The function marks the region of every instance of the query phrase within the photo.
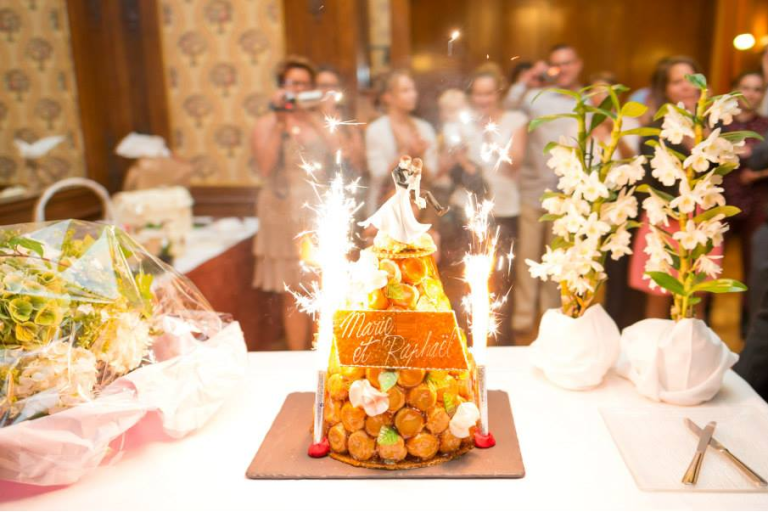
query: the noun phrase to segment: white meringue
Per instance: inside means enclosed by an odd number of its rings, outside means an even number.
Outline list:
[[[382,414],[388,410],[389,406],[389,395],[380,391],[373,387],[367,379],[356,380],[350,387],[349,392],[349,399],[351,404],[355,407],[360,407],[362,406],[368,416],[374,416]]]
[[[449,428],[452,435],[458,438],[466,438],[470,434],[469,429],[475,426],[480,417],[479,411],[476,405],[472,402],[464,402],[458,406],[454,415],[449,424]]]

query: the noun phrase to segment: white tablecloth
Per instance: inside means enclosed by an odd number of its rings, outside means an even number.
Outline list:
[[[490,348],[489,387],[509,392],[527,475],[519,480],[394,480],[314,481],[249,481],[243,475],[289,391],[313,391],[312,353],[250,353],[250,373],[241,393],[233,397],[214,420],[198,432],[182,440],[162,442],[151,423],[139,424],[126,440],[121,460],[112,466],[102,466],[76,485],[43,491],[29,487],[0,483],[0,509],[99,509],[223,510],[234,509],[269,510],[384,510],[388,512],[415,509],[423,511],[465,510],[556,509],[612,510],[631,509],[768,509],[768,493],[737,494],[686,492],[645,492],[638,490],[601,417],[599,408],[612,405],[646,407],[652,403],[638,395],[628,382],[612,374],[598,389],[587,392],[570,392],[554,387],[528,365],[528,348]],[[711,404],[750,405],[761,408],[768,407],[740,377],[730,371],[722,391]]]
[[[218,256],[239,243],[257,233],[258,229],[258,219],[254,217],[248,217],[243,219],[231,218],[220,219],[206,226],[194,228],[188,235],[184,252],[174,260],[174,267],[179,273],[186,274],[206,262]]]

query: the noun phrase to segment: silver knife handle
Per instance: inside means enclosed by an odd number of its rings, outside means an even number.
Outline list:
[[[688,485],[695,485],[698,479],[699,474],[703,459],[704,453],[702,452],[696,452],[696,453],[684,475],[681,483]]]
[[[732,461],[736,467],[740,470],[758,486],[764,486],[768,485],[766,481],[727,449],[723,447],[722,453]]]

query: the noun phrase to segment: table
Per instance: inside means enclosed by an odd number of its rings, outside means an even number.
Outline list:
[[[651,402],[639,396],[630,383],[611,373],[600,387],[588,392],[571,392],[556,387],[528,365],[528,347],[489,348],[489,387],[509,392],[527,474],[520,480],[459,480],[249,481],[243,475],[288,392],[314,390],[313,353],[262,352],[249,354],[250,373],[241,390],[206,427],[185,439],[162,442],[151,421],[139,424],[127,437],[121,461],[113,466],[102,466],[76,485],[44,491],[0,482],[0,509],[54,509],[275,510],[387,510],[442,510],[577,509],[586,510],[657,509],[768,509],[768,494],[680,493],[641,492],[636,486],[599,413],[599,407],[613,405],[648,407]],[[768,407],[740,377],[729,371],[722,392],[710,404],[748,405]]]
[[[221,219],[204,226],[195,228],[188,234],[184,253],[176,258],[173,265],[176,270],[183,274],[187,274],[206,262],[219,256],[235,245],[255,235],[258,230],[258,220],[254,217],[247,217],[241,220],[236,218]]]
[[[176,270],[184,274],[195,284],[215,310],[228,313],[241,324],[249,350],[262,350],[272,347],[282,332],[280,297],[252,288],[255,259],[253,252],[254,236],[258,230],[258,220],[252,216],[241,219],[231,218],[220,219],[208,225],[193,229],[188,237],[186,251],[173,262]]]

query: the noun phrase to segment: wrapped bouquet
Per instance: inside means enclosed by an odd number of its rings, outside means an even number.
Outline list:
[[[151,410],[160,411],[167,434],[180,436],[200,426],[213,413],[244,370],[245,347],[237,324],[226,325],[189,281],[147,253],[121,230],[112,226],[76,221],[11,226],[0,229],[0,453],[0,478],[39,484],[55,484],[73,482],[102,459],[110,442]],[[68,430],[71,445],[56,438],[56,429]]]

